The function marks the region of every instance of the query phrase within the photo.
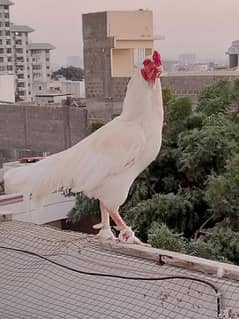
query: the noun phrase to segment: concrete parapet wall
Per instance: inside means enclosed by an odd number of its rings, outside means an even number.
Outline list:
[[[14,160],[17,152],[25,149],[29,149],[34,152],[46,152],[53,153],[61,151],[80,141],[86,134],[87,122],[87,112],[85,109],[64,107],[43,107],[33,106],[11,105],[0,105],[0,165],[3,161],[10,160]]]

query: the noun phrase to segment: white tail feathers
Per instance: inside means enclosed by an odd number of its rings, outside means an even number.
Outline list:
[[[57,156],[59,156],[59,154],[63,155],[62,153],[56,154],[49,157],[31,165],[27,166],[20,167],[12,169],[6,172],[4,176],[4,182],[5,190],[6,194],[16,193],[20,193],[26,196],[31,196],[32,200],[38,205],[36,206],[42,206],[48,194],[55,191],[59,188],[63,186],[61,183],[63,179],[62,171],[57,169],[59,165],[59,161],[62,162],[62,158],[57,160]]]

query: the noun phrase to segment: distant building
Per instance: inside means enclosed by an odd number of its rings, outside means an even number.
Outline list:
[[[62,105],[62,102],[68,98],[72,97],[72,95],[67,93],[52,93],[48,92],[50,93],[39,93],[35,95],[35,101],[38,105],[42,105],[57,104]]]
[[[50,82],[51,78],[51,72],[50,55],[50,51],[54,49],[55,47],[47,43],[30,43],[29,46],[30,57],[32,73],[32,89],[33,95],[32,99],[34,100],[37,93],[40,93],[46,89],[48,83]]]
[[[29,49],[31,58],[32,70],[33,81],[47,82],[50,80],[51,76],[50,52],[50,50],[52,50],[56,48],[50,44],[46,43],[30,43],[29,45]]]
[[[10,1],[6,0],[0,0],[0,73],[3,74],[13,73],[13,61],[12,42],[10,28],[10,18],[9,7],[14,4]]]
[[[48,92],[57,93],[71,94],[73,98],[74,97],[77,98],[84,97],[84,94],[83,81],[75,81],[67,80],[64,78],[60,78],[59,80],[51,81],[48,84],[47,88]]]
[[[232,44],[226,53],[227,54],[229,55],[229,67],[232,68],[239,68],[239,40],[235,40],[237,41],[233,41]]]
[[[13,74],[15,78],[15,94],[18,101],[33,101],[35,88],[40,86],[35,82],[41,82],[43,86],[51,77],[50,62],[50,50],[55,48],[51,45],[43,43],[30,43],[29,34],[34,31],[31,27],[24,25],[15,25],[10,22],[10,18],[9,7],[14,3],[7,0],[0,0],[0,74]]]
[[[139,10],[135,11],[114,11],[83,14],[83,30],[84,52],[84,62],[86,95],[86,101],[90,119],[95,119],[105,121],[109,120],[121,111],[122,103],[129,78],[133,73],[134,65],[141,63],[146,56],[151,54],[154,46],[153,21],[152,11],[146,10]]]
[[[16,86],[16,95],[19,100],[31,101],[32,97],[32,71],[30,58],[29,45],[29,34],[35,30],[27,26],[23,25],[17,25],[11,24],[11,35],[13,60],[13,73],[15,74]]]
[[[183,53],[185,54],[180,54],[178,58],[179,65],[180,64],[186,66],[192,65],[196,63],[196,55],[191,53]]]

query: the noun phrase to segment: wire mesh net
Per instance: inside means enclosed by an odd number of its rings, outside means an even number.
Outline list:
[[[219,318],[222,313],[219,303],[218,292],[223,294],[223,310],[230,309],[232,315],[239,315],[239,282],[231,280],[222,279],[170,266],[161,266],[155,262],[124,255],[103,249],[92,237],[77,233],[59,231],[51,228],[13,222],[5,222],[0,224],[0,319],[40,319],[57,318],[61,319],[110,318],[137,318],[178,319]]]

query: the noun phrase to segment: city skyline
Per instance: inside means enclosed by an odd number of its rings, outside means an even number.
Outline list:
[[[202,1],[196,0],[182,0],[179,2],[175,0],[138,0],[115,2],[108,0],[102,0],[98,2],[90,0],[84,3],[74,0],[69,0],[66,2],[60,2],[57,0],[40,0],[36,1],[28,0],[12,0],[16,4],[11,7],[11,19],[14,23],[21,24],[27,23],[31,27],[36,30],[32,38],[33,41],[41,42],[46,40],[57,47],[53,55],[53,63],[58,64],[65,64],[67,56],[78,55],[82,55],[82,24],[81,17],[82,13],[111,10],[118,10],[147,9],[152,10],[154,15],[154,29],[156,35],[160,34],[165,36],[165,40],[160,41],[156,41],[156,48],[160,50],[164,58],[169,59],[176,59],[180,53],[195,53],[198,59],[219,60],[227,61],[227,57],[225,53],[233,40],[239,39],[239,24],[237,14],[239,11],[239,4],[238,0],[214,0],[212,4],[208,4],[202,7]]]

